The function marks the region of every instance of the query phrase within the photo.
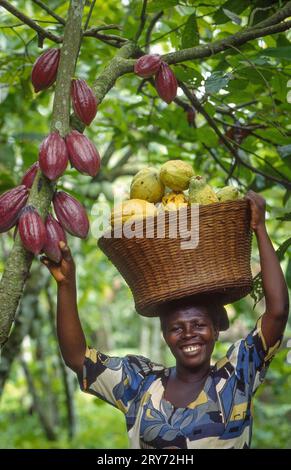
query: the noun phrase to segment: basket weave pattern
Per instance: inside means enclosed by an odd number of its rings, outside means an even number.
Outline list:
[[[169,238],[169,212],[165,216],[165,238],[157,238],[157,216],[147,219],[147,223],[151,224],[154,231],[154,238],[145,238],[145,225],[142,220],[136,223],[136,229],[139,227],[142,238],[110,238],[100,237],[98,245],[116,267],[130,287],[133,295],[137,312],[145,316],[156,316],[156,306],[163,302],[198,294],[214,294],[223,305],[236,301],[248,294],[252,288],[252,276],[250,264],[252,232],[250,228],[250,209],[247,199],[223,203],[216,203],[199,207],[199,242],[197,247],[193,249],[181,249],[181,241],[185,241],[183,234],[175,238]],[[187,226],[183,230],[189,227],[191,209],[187,208]]]

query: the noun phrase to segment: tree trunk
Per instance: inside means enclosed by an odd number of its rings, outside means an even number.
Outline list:
[[[55,430],[43,407],[38,395],[36,388],[34,384],[33,378],[25,361],[21,358],[21,363],[27,383],[28,389],[32,399],[33,409],[37,413],[43,430],[46,436],[49,441],[55,441],[57,437]]]
[[[68,133],[69,129],[70,96],[71,80],[74,74],[76,62],[79,50],[81,34],[82,18],[84,4],[84,0],[71,0],[68,12],[68,17],[64,31],[63,45],[58,70],[53,109],[51,131],[58,131],[63,138]],[[32,253],[27,252],[22,245],[18,232],[15,239],[14,246],[8,258],[0,284],[0,348],[8,340],[11,328],[15,315],[33,259]],[[55,186],[55,182],[51,182],[38,170],[27,202],[36,208],[43,219],[46,217],[52,199]]]
[[[3,392],[6,381],[8,379],[13,362],[19,354],[24,337],[28,335],[34,318],[38,310],[39,298],[39,294],[41,290],[47,282],[47,276],[41,275],[39,272],[38,268],[34,268],[30,273],[23,298],[19,310],[9,342],[6,343],[2,351],[0,367],[0,399]]]

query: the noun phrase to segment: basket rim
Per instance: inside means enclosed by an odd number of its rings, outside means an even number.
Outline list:
[[[230,207],[233,210],[239,210],[242,206],[246,208],[250,206],[250,201],[245,197],[232,201],[220,202],[210,203],[212,204],[200,205],[198,203],[199,209],[199,218],[208,215],[213,212],[217,213],[220,212],[227,211]],[[170,214],[173,213],[177,213],[178,211],[166,211],[145,217],[146,218],[138,219],[136,220],[132,219],[131,223],[135,222],[137,229],[142,227],[144,231],[144,220],[147,220],[147,223],[151,224],[155,224],[158,218],[162,216],[165,217],[165,223],[169,222]],[[109,228],[107,228],[97,241],[97,245],[102,249],[100,243],[101,244],[107,240],[118,239],[127,239],[124,234],[122,229],[122,236],[114,237],[114,226],[111,225]],[[191,210],[192,203],[187,206],[187,216]],[[115,226],[123,227],[123,223],[118,222]],[[196,206],[198,204],[192,204]],[[111,236],[105,236],[108,234]]]

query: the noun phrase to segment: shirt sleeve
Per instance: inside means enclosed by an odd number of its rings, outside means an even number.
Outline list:
[[[254,394],[260,384],[262,384],[269,366],[274,356],[278,350],[282,342],[282,338],[279,339],[274,346],[268,348],[262,332],[262,315],[258,320],[254,329],[243,339],[237,342],[231,346],[226,355],[228,360],[232,365],[234,367],[237,378],[249,387],[251,394]]]
[[[142,356],[129,355],[124,357],[112,357],[102,353],[93,348],[87,347],[83,367],[83,375],[78,377],[81,390],[85,392],[96,396],[119,409],[126,414],[131,403],[139,393],[140,389],[145,378],[155,367],[159,367],[146,358]]]

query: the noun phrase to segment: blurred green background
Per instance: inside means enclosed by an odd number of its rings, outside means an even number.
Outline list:
[[[128,197],[131,178],[141,167],[152,165],[157,168],[170,158],[179,158],[192,163],[196,173],[205,175],[212,186],[221,188],[227,182],[237,185],[243,193],[250,189],[259,192],[267,201],[267,227],[274,246],[278,249],[289,289],[291,285],[290,223],[291,198],[285,182],[291,180],[290,107],[287,97],[291,82],[290,53],[290,32],[279,33],[246,43],[238,50],[230,49],[206,59],[186,62],[172,67],[173,71],[197,96],[222,133],[230,137],[241,159],[241,163],[236,162],[201,114],[196,113],[194,127],[187,122],[187,100],[179,88],[179,101],[168,106],[159,99],[152,85],[131,74],[123,76],[106,97],[86,135],[93,140],[103,158],[102,170],[96,178],[81,175],[71,167],[58,182],[58,186],[76,197],[85,205],[93,228],[99,209],[104,204]],[[122,414],[102,401],[81,393],[74,374],[65,367],[60,355],[55,333],[56,286],[45,268],[35,258],[9,341],[3,349],[0,364],[0,448],[127,448],[128,443]],[[0,32],[0,194],[18,184],[24,172],[37,158],[39,145],[49,131],[54,87],[37,95],[33,93],[30,77],[32,65],[41,52],[36,32],[1,8]],[[136,314],[130,291],[122,278],[97,247],[96,233],[92,229],[86,241],[68,237],[77,268],[79,312],[88,343],[111,355],[141,354],[166,365],[173,365],[173,359],[162,341],[158,319],[143,319]],[[164,53],[218,40],[235,33],[242,28],[266,19],[284,5],[279,1],[194,1],[153,0],[148,2],[147,20],[138,44],[144,48],[152,19],[157,18],[149,39],[151,52]],[[287,341],[291,336],[291,326],[289,322],[281,349],[272,363],[265,382],[256,395],[254,406],[254,429],[252,448],[291,448],[291,365],[287,360]],[[142,1],[97,0],[88,27],[113,24],[123,28],[107,32],[133,39],[138,28]],[[258,316],[264,311],[264,300],[260,300],[260,283],[255,293],[227,307],[232,327],[222,335],[215,349],[214,360],[220,358],[231,344],[252,329]],[[86,79],[90,85],[118,50],[96,38],[88,37],[83,39],[75,76]],[[13,5],[40,25],[61,36],[64,27],[32,1],[14,0]],[[0,275],[13,244],[13,230],[0,236]],[[52,10],[65,19],[69,2],[52,1],[48,3]],[[252,270],[255,277],[260,271],[258,249],[254,238],[252,256]],[[250,130],[244,137],[230,132],[231,125]],[[91,2],[87,1],[85,9],[84,22],[88,14]],[[50,40],[44,40],[44,48],[55,46]]]

